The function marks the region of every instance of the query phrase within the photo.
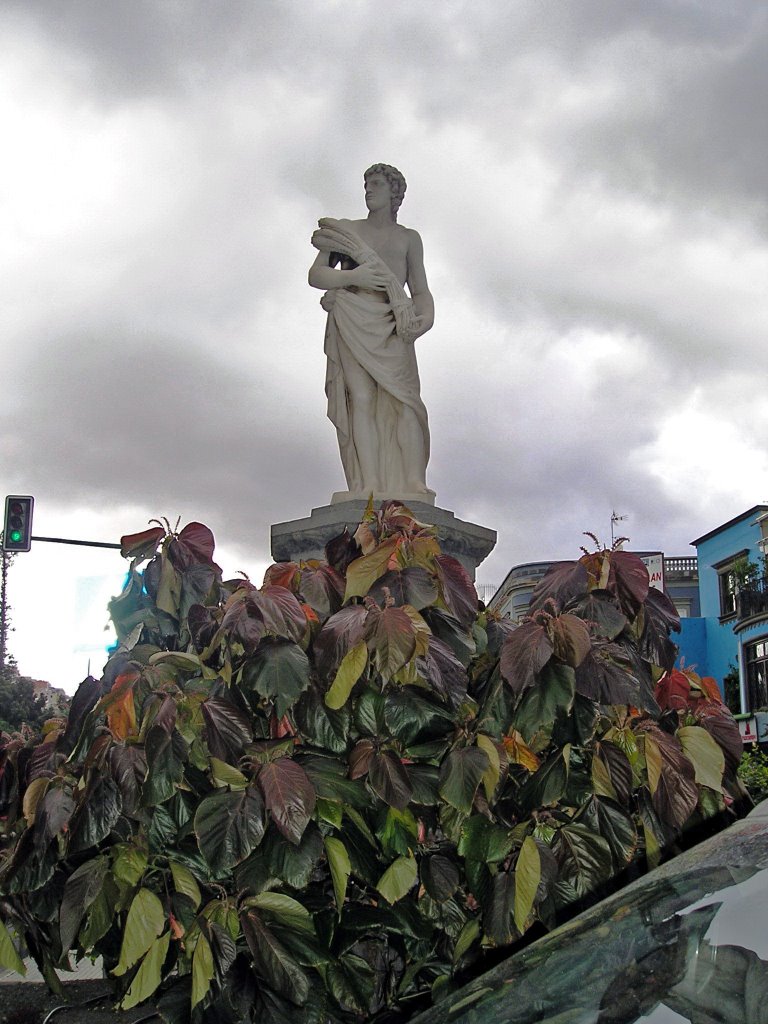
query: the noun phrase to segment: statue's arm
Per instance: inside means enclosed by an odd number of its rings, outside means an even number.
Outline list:
[[[333,289],[355,286],[375,290],[386,290],[387,278],[385,274],[364,265],[348,270],[337,269],[330,266],[330,257],[328,253],[319,252],[309,271],[308,279],[310,286],[326,291]]]
[[[418,331],[415,336],[419,337],[431,329],[434,323],[434,300],[428,286],[423,257],[423,244],[418,232],[409,229],[409,241],[407,261],[408,266],[407,281],[408,287],[413,303],[414,311],[420,322]]]

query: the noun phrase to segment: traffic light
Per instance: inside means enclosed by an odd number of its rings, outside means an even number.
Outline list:
[[[5,500],[5,511],[2,547],[5,551],[12,552],[29,551],[31,547],[32,533],[32,521],[34,502],[34,498],[30,496],[9,495]]]

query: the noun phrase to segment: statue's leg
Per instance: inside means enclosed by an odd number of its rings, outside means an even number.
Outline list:
[[[398,418],[397,431],[398,444],[402,455],[402,463],[404,468],[408,489],[415,492],[426,489],[426,454],[422,430],[415,412],[410,406],[402,405]]]
[[[381,490],[381,483],[378,477],[379,442],[376,420],[377,385],[372,377],[359,364],[343,341],[339,339],[338,350],[344,376],[345,385],[349,400],[352,435],[363,479],[363,490],[377,492]]]

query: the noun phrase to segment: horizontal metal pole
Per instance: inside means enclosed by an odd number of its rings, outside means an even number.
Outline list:
[[[120,549],[122,544],[116,543],[96,542],[83,540],[59,538],[32,536],[30,540],[34,541],[95,547],[113,549]]]

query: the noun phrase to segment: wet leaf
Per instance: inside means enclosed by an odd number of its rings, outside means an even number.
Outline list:
[[[245,686],[252,687],[261,696],[274,702],[276,715],[281,719],[310,684],[310,669],[308,657],[299,645],[290,641],[265,642],[261,643],[252,658],[246,664],[243,678]]]
[[[262,766],[258,776],[258,784],[263,794],[265,803],[276,826],[281,833],[294,844],[298,844],[315,808],[316,800],[316,793],[303,768],[292,759],[285,757]]]
[[[390,904],[394,904],[404,897],[416,883],[418,879],[417,866],[415,858],[411,856],[400,856],[387,868],[375,887]]]
[[[533,909],[541,877],[541,858],[537,844],[531,836],[525,836],[515,865],[514,878],[514,907],[513,916],[516,928],[522,935],[526,929],[526,925]]]
[[[346,703],[353,688],[364,672],[368,663],[368,650],[366,642],[362,641],[349,650],[342,660],[333,682],[325,697],[325,705],[334,710],[338,710]]]
[[[165,910],[156,894],[145,888],[140,888],[133,899],[127,915],[119,961],[112,973],[116,976],[123,975],[149,950],[155,940],[162,932],[166,923]]]
[[[453,750],[442,763],[440,770],[439,793],[448,804],[465,814],[470,814],[477,789],[484,774],[490,765],[487,753],[476,747],[467,747]]]
[[[351,869],[349,856],[343,842],[335,837],[329,836],[324,839],[325,848],[331,874],[337,910],[339,917],[341,916],[346,894],[347,884]]]
[[[238,791],[218,790],[203,799],[200,803],[194,818],[194,825],[199,847],[214,876],[221,877],[246,858],[261,841],[264,834],[264,805],[258,789],[252,783],[247,789]]]
[[[534,622],[525,622],[505,638],[502,650],[500,666],[502,676],[512,689],[514,693],[519,694],[533,685],[537,676],[552,656],[554,647],[544,626]]]
[[[389,750],[384,750],[374,755],[370,762],[368,772],[368,779],[372,789],[383,802],[399,810],[405,809],[410,801],[413,789],[409,779],[407,770],[395,753]]]
[[[254,910],[248,910],[241,914],[241,925],[258,975],[273,989],[298,1007],[305,1004],[309,995],[309,983],[306,975]]]

